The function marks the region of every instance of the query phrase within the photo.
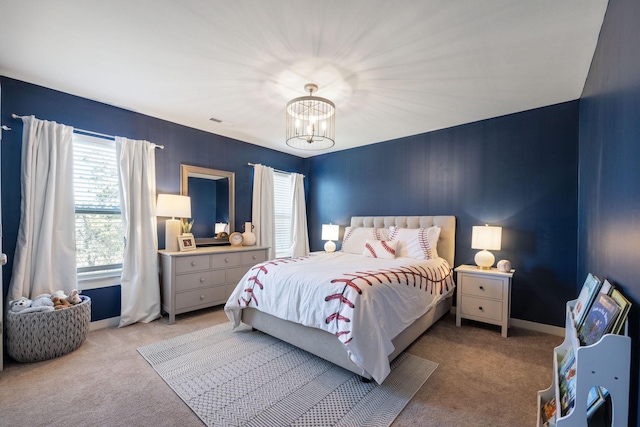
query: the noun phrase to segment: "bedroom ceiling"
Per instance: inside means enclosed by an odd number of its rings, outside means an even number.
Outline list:
[[[0,74],[210,132],[304,157],[403,137],[576,99],[581,95],[607,5],[607,0],[423,0],[419,1],[327,0],[318,1],[242,0],[193,0],[182,2],[166,0],[112,0],[98,3],[78,0],[0,0]],[[336,144],[331,150],[316,152],[293,150],[286,145],[284,107],[290,99],[305,95],[304,84],[311,82],[319,85],[316,95],[332,100],[336,106]]]

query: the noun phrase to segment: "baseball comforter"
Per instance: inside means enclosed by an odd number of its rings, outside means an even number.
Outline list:
[[[245,307],[252,307],[276,317],[323,330],[336,335],[346,347],[351,360],[371,375],[380,384],[390,372],[388,356],[394,350],[392,339],[442,299],[451,293],[455,287],[450,266],[444,259],[420,260],[409,258],[381,259],[340,252],[298,258],[283,258],[257,264],[249,270],[235,288],[225,306],[225,312],[235,328],[241,321],[241,310]]]

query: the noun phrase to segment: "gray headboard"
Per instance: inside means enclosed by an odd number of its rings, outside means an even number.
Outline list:
[[[455,248],[455,236],[456,220],[455,216],[354,216],[351,219],[351,227],[366,227],[387,228],[394,225],[403,228],[427,228],[437,224],[441,229],[437,249],[438,255],[446,260],[453,269],[455,266],[454,262]]]

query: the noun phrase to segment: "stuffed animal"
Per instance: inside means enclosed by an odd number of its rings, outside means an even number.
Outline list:
[[[72,304],[73,305],[80,303],[82,300],[79,295],[80,293],[81,292],[76,289],[72,290],[68,298],[66,298],[68,302]]]
[[[53,299],[55,297],[59,297],[63,299],[67,299],[69,297],[61,290],[57,290],[59,291],[55,291],[52,295],[51,293],[51,299]]]
[[[71,306],[71,303],[70,303],[65,299],[58,296],[51,297],[54,304],[53,308],[56,310],[61,309],[63,309]]]
[[[31,304],[31,307],[37,307],[44,306],[53,307],[54,305],[50,294],[41,294],[34,298]]]
[[[17,300],[11,301],[9,303],[10,308],[8,309],[12,312],[17,313],[44,312],[42,311],[52,311],[55,309],[51,306],[43,306],[31,307],[32,301],[26,297],[22,297]]]

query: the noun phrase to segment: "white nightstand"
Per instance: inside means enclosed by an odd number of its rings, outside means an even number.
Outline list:
[[[454,269],[457,273],[457,292],[456,325],[460,327],[462,318],[498,325],[502,327],[502,336],[506,338],[510,321],[511,293],[511,283],[514,270],[505,273],[493,268],[489,270],[483,270],[474,265],[462,265]]]

